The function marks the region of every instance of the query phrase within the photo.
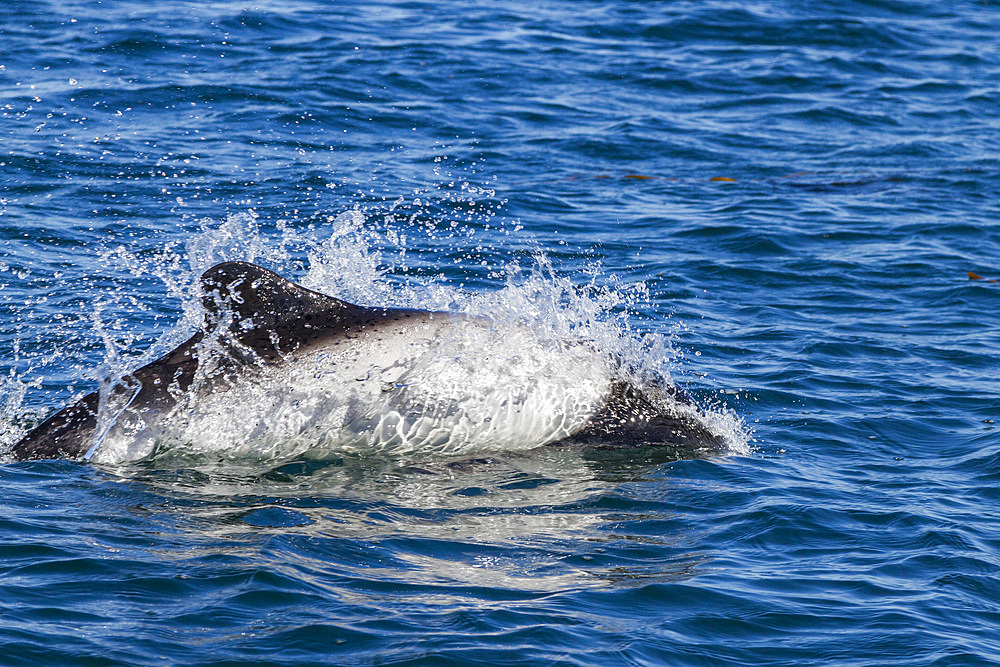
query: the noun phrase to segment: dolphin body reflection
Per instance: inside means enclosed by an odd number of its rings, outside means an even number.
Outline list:
[[[405,341],[448,329],[472,318],[443,312],[359,306],[302,287],[273,272],[250,263],[228,262],[211,267],[201,278],[206,319],[203,328],[171,352],[125,376],[113,391],[96,391],[50,416],[16,443],[9,454],[17,460],[42,459],[89,459],[117,418],[132,415],[133,431],[138,433],[172,411],[191,391],[201,398],[231,390],[236,383],[254,382],[256,370],[287,365],[315,354],[335,353],[381,340]],[[576,443],[588,446],[666,445],[694,450],[722,450],[724,443],[696,417],[701,414],[682,391],[672,386],[661,388],[672,400],[688,409],[666,410],[651,394],[625,379],[610,378],[592,412],[574,428],[538,444]],[[213,349],[210,377],[200,365],[207,348]],[[117,400],[119,408],[108,408]]]

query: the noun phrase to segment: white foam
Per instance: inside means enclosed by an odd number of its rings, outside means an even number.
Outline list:
[[[226,389],[204,393],[195,388],[171,411],[157,415],[123,414],[92,457],[98,463],[117,463],[150,456],[155,450],[256,458],[278,458],[306,454],[317,457],[343,453],[432,454],[452,455],[488,451],[528,449],[566,437],[583,426],[600,404],[612,378],[607,358],[584,344],[570,345],[544,340],[528,327],[495,326],[480,320],[428,322],[368,336],[330,350],[314,352],[278,366],[251,370],[247,379]]]

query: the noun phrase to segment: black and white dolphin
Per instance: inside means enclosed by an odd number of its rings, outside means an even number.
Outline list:
[[[226,262],[210,268],[201,278],[206,316],[203,328],[171,352],[125,376],[109,390],[96,391],[50,416],[16,443],[9,454],[17,460],[56,458],[89,459],[107,437],[148,441],[147,454],[173,429],[209,436],[224,417],[226,425],[241,424],[237,438],[247,442],[269,428],[297,438],[330,438],[330,429],[353,430],[354,437],[398,444],[407,440],[440,444],[459,430],[474,440],[518,433],[532,446],[562,441],[601,446],[652,444],[719,450],[725,443],[704,424],[697,407],[676,387],[643,388],[613,372],[586,380],[587,391],[555,407],[568,413],[532,423],[531,402],[520,401],[517,387],[502,387],[503,381],[488,380],[491,391],[506,391],[486,413],[481,406],[465,407],[470,397],[442,398],[455,385],[439,381],[432,398],[421,382],[449,360],[440,353],[415,375],[406,364],[464,327],[475,329],[483,346],[510,333],[492,330],[488,322],[450,313],[355,305],[302,287],[250,262]],[[269,424],[252,393],[241,394],[240,386],[270,382],[266,401],[283,401],[288,415],[278,424]],[[231,398],[228,406],[191,427],[199,403]],[[322,392],[351,394],[351,400],[324,404]],[[325,434],[318,424],[335,411],[339,416]],[[477,344],[463,348],[466,355],[488,355],[489,349],[470,349]],[[474,375],[478,358],[462,367]],[[548,397],[552,389],[535,392]]]

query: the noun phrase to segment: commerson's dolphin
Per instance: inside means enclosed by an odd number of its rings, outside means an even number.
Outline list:
[[[475,321],[483,332],[490,326],[482,320],[443,312],[359,306],[304,288],[266,269],[244,262],[225,262],[207,270],[201,278],[206,319],[202,329],[171,352],[125,376],[109,390],[96,391],[53,414],[27,434],[9,452],[15,459],[89,458],[109,435],[154,441],[165,436],[161,422],[192,411],[189,406],[223,396],[234,397],[226,411],[227,424],[256,419],[239,437],[246,440],[259,435],[261,416],[239,390],[240,385],[271,381],[276,395],[300,392],[294,403],[299,422],[284,417],[282,433],[308,438],[321,411],[338,412],[340,422],[360,431],[360,422],[386,442],[417,438],[422,442],[438,442],[451,436],[437,432],[449,429],[485,438],[512,431],[498,422],[528,423],[526,430],[542,444],[569,442],[600,446],[651,444],[720,450],[724,441],[704,425],[697,407],[676,387],[644,388],[611,372],[592,392],[565,404],[573,415],[554,415],[551,426],[532,426],[510,398],[488,415],[459,399],[420,408],[420,418],[410,416],[421,398],[414,381],[406,379],[406,359],[457,328]],[[300,387],[303,377],[335,376],[349,374],[343,385],[312,384],[314,394],[340,385],[354,391],[372,377],[373,389],[331,409],[319,396],[310,413],[299,405],[313,400]],[[271,368],[286,373],[283,385],[267,378]],[[198,425],[204,434],[216,421]],[[471,354],[487,355],[489,350],[473,350]],[[392,420],[378,412],[392,412]],[[287,375],[288,366],[299,375]]]

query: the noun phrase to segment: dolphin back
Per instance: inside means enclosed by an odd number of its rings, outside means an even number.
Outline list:
[[[347,332],[363,330],[406,320],[418,320],[440,314],[422,310],[360,306],[309,289],[288,280],[274,272],[246,262],[227,262],[212,267],[202,275],[203,305],[206,315],[204,331],[210,332],[220,329],[236,343],[253,351],[263,363],[278,363],[283,356],[321,344],[328,340],[342,338]],[[234,349],[234,357],[242,356]]]

